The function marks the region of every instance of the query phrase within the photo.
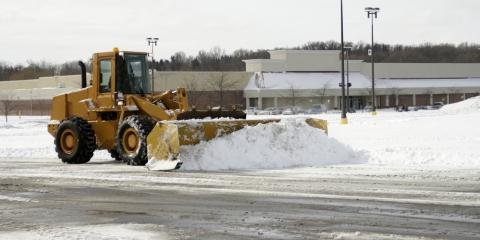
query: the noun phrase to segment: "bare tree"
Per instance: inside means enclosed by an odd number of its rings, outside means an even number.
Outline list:
[[[370,88],[365,88],[366,96],[366,105],[370,105],[371,106],[373,105],[372,100],[372,89]]]
[[[327,90],[329,86],[329,85],[330,84],[326,83],[324,84],[323,84],[321,88],[317,89],[313,92],[313,95],[320,98],[320,102],[321,104],[325,104],[326,89]]]
[[[425,94],[429,96],[429,105],[432,104],[433,104],[433,95],[434,93],[432,89],[427,89],[425,92]]]
[[[0,95],[0,110],[4,116],[5,117],[5,121],[7,124],[8,120],[8,116],[16,109],[16,105],[12,94],[6,93]]]
[[[319,88],[314,90],[312,94],[312,96],[321,98],[320,99],[320,103],[322,107],[323,108],[328,109],[327,105],[326,104],[326,92],[329,87],[329,83],[328,82],[324,84]]]
[[[289,91],[289,96],[291,100],[291,104],[295,109],[297,102],[297,97],[296,90],[293,85],[294,84],[290,84]]]
[[[195,76],[193,80],[186,80],[184,81],[184,85],[187,91],[188,95],[189,102],[190,106],[195,106],[198,104],[198,100],[199,94],[198,95],[199,88],[198,84],[195,78]]]
[[[227,75],[223,72],[221,72],[219,77],[218,78],[214,78],[208,81],[208,85],[215,91],[218,93],[219,97],[219,105],[223,107],[224,101],[224,97],[225,91],[229,90],[236,86],[238,84],[236,80],[234,79],[229,79],[224,75]]]
[[[285,94],[281,94],[281,97],[286,98],[289,100],[290,100],[290,108],[291,106],[293,111],[295,111],[296,108],[299,103],[301,102],[299,98],[299,93],[294,84],[290,83],[288,83],[289,86],[287,90],[286,88]]]
[[[461,92],[459,88],[455,86],[453,86],[449,88],[448,89],[445,93],[448,97],[449,101],[449,105],[451,103],[457,102],[457,95],[461,94]],[[453,100],[452,98],[453,96]]]
[[[395,100],[394,104],[395,106],[397,105],[397,101],[396,100],[398,97],[400,93],[400,89],[396,87],[393,87],[389,90],[390,96],[393,96]],[[392,104],[391,102],[390,105]]]

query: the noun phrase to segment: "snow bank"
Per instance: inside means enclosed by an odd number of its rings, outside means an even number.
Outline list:
[[[480,168],[480,129],[477,125],[480,121],[480,113],[472,113],[444,114],[439,111],[419,111],[406,113],[386,112],[380,112],[374,119],[368,114],[350,114],[349,125],[345,126],[334,124],[329,125],[330,136],[337,139],[341,142],[350,146],[355,150],[366,151],[369,157],[368,164],[388,166],[406,166],[418,168],[427,168],[436,167],[444,169],[475,168]]]
[[[446,105],[440,109],[441,112],[449,114],[468,113],[480,113],[480,96],[472,98],[471,98],[464,101],[452,104]]]
[[[47,130],[47,125],[49,121],[49,117],[22,117],[21,119],[12,116],[9,119],[8,123],[2,122],[0,124],[0,158],[48,158],[57,159],[57,155],[55,151],[54,138],[50,136]],[[107,151],[96,151],[94,158],[97,159],[111,159]]]
[[[220,170],[243,169],[276,169],[296,167],[319,166],[338,164],[352,164],[365,162],[365,157],[363,153],[354,151],[349,147],[327,136],[321,130],[311,127],[301,118],[283,119],[280,123],[263,124],[243,129],[232,134],[193,146],[183,146],[179,157],[184,161],[182,169],[187,170]]]
[[[63,240],[67,239],[102,240],[109,240],[114,239],[118,240],[163,239],[170,239],[167,234],[162,230],[164,230],[163,226],[150,224],[106,224],[104,225],[69,226],[67,226],[50,228],[46,227],[24,231],[0,232],[0,239],[5,240],[15,240],[19,239],[30,240]]]

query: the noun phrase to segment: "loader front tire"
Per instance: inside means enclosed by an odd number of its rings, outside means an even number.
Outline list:
[[[112,149],[107,151],[109,152],[111,157],[117,161],[122,161],[122,160],[119,153],[118,153],[116,148]]]
[[[59,157],[64,163],[73,164],[83,164],[89,162],[93,156],[93,154],[96,149],[96,140],[94,131],[89,123],[85,120],[78,117],[71,117],[62,121],[57,129],[54,143],[56,147],[55,149]]]
[[[147,137],[149,133],[150,133],[154,126],[154,122],[148,117],[144,116],[139,116],[135,115],[127,118],[122,122],[118,130],[116,140],[117,151],[121,159],[125,162],[130,165],[139,166],[143,166],[148,162],[147,151]]]

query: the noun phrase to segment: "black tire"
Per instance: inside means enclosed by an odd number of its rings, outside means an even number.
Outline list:
[[[130,165],[138,166],[143,166],[148,162],[147,153],[147,137],[153,128],[154,124],[153,120],[148,117],[144,116],[139,116],[135,115],[127,118],[123,121],[119,127],[117,134],[116,141],[117,151],[119,155],[122,160]],[[127,140],[131,135],[136,135],[131,138],[137,138],[130,146]]]
[[[117,161],[122,161],[122,160],[119,154],[116,149],[117,148],[109,150],[107,151],[110,153],[111,157]]]
[[[73,164],[83,164],[89,162],[93,156],[93,154],[96,149],[96,140],[94,131],[89,123],[85,120],[78,117],[71,117],[62,121],[57,129],[54,143],[56,147],[55,149],[59,157],[64,163]]]

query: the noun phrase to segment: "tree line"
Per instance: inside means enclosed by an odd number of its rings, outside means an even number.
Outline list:
[[[374,49],[377,62],[431,62],[435,63],[446,62],[462,63],[475,62],[480,62],[480,44],[474,44],[464,43],[456,45],[452,44],[434,44],[426,43],[419,45],[409,45],[375,44]],[[256,50],[240,49],[236,50],[232,53],[226,53],[225,50],[219,47],[215,47],[207,51],[202,50],[195,56],[189,56],[184,52],[180,51],[175,53],[168,59],[160,59],[150,63],[150,67],[154,68],[158,71],[245,71],[245,66],[242,60],[251,59],[267,59],[270,57],[268,51],[264,49]],[[80,69],[76,61],[71,61],[60,64],[54,64],[43,61],[39,62],[30,61],[25,65],[11,65],[0,61],[0,80],[11,80],[32,79],[49,76],[80,74]],[[340,50],[341,46],[339,42],[333,41],[316,41],[307,43],[301,46],[290,48],[275,48],[275,50],[283,49],[304,50]],[[353,43],[349,42],[344,45],[351,47],[350,58],[355,59],[369,61],[368,50],[372,45],[363,42]]]
[[[81,69],[78,65],[78,61],[70,61],[60,64],[55,64],[44,61],[34,62],[36,61],[27,61],[26,65],[19,64],[13,65],[4,62],[0,62],[0,81],[9,80],[15,80],[36,79],[42,77],[56,76],[65,75],[76,75],[81,73]],[[86,65],[89,66],[89,64]]]

